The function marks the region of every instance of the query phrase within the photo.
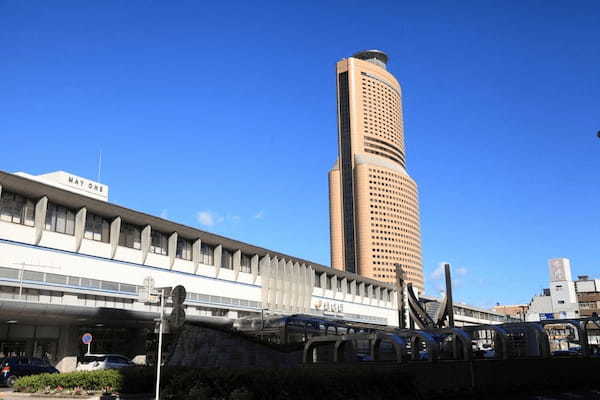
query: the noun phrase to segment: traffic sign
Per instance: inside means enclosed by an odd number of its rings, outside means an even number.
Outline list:
[[[177,285],[171,292],[171,299],[173,306],[173,308],[168,320],[171,326],[176,329],[180,328],[184,325],[186,314],[183,305],[187,295],[185,288],[181,285]]]
[[[186,290],[182,285],[178,285],[171,291],[171,296],[173,304],[182,304],[185,300],[187,295]]]
[[[82,335],[81,339],[83,343],[84,344],[88,345],[92,342],[93,338],[93,337],[91,333],[86,333]]]

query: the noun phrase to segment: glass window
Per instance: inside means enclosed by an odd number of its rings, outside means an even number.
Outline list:
[[[3,190],[1,194],[0,203],[0,220],[30,226],[34,226],[34,215],[35,207],[32,200],[8,191]]]
[[[168,255],[168,238],[166,234],[162,232],[153,230],[151,232],[151,242],[150,251],[153,253],[163,255]]]
[[[62,206],[51,203],[48,203],[46,216],[45,229],[51,231],[67,234],[74,235],[75,217],[75,212]]]
[[[242,253],[241,258],[241,267],[240,265],[241,272],[251,273],[251,258],[249,255],[245,254]]]
[[[229,269],[233,269],[232,254],[229,250],[223,249],[222,252],[221,264],[221,268]]]
[[[141,249],[141,230],[138,226],[126,223],[122,223],[121,226],[119,240],[119,245],[125,247],[136,249]]]
[[[108,243],[110,235],[110,222],[106,219],[102,217],[88,212],[86,215],[86,220],[84,236],[87,239]]]
[[[178,238],[177,242],[176,257],[179,258],[186,260],[191,260],[192,258],[192,245],[190,241],[186,239],[179,237]]]
[[[214,248],[211,246],[203,243],[201,246],[201,257],[200,261],[202,264],[209,265],[214,265]]]

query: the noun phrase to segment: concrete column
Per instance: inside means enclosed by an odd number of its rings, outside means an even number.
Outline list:
[[[285,278],[285,269],[286,261],[280,258],[278,266],[277,281],[276,288],[277,286],[276,305],[276,309],[284,311],[283,302],[283,286]]]
[[[269,298],[269,290],[270,268],[270,264],[271,262],[269,253],[261,258],[259,262],[261,274],[261,294],[262,308],[268,308]],[[253,270],[253,277],[255,273],[255,270]],[[256,254],[255,257],[259,257]],[[258,272],[256,270],[256,275]]]
[[[214,252],[214,264],[216,271],[216,275],[214,276],[218,277],[220,272],[222,257],[222,245],[219,245],[215,247]]]
[[[252,283],[254,284],[256,281],[258,276],[259,270],[259,257],[256,253],[251,259],[251,265]]]
[[[356,280],[352,280],[350,285],[351,299],[353,301],[355,301],[355,298],[357,294],[357,284]]]
[[[277,257],[270,258],[270,266],[269,281],[268,288],[269,286],[268,301],[268,308],[271,308],[274,312],[276,309],[276,296],[277,288],[276,284],[278,271],[278,265],[279,261]]]
[[[151,225],[147,225],[142,229],[141,234],[141,243],[142,259],[141,264],[145,264],[149,250],[150,250],[151,242]]]
[[[339,297],[338,288],[338,279],[336,275],[333,275],[331,278],[331,285],[333,294],[332,298],[335,299]]]
[[[241,249],[240,251],[239,249],[234,252],[233,257],[233,263],[234,279],[237,281],[240,272],[241,266]]]
[[[114,259],[119,241],[121,222],[121,217],[119,216],[114,219],[111,224],[110,229],[110,234],[111,254],[111,258],[113,258]]]
[[[79,252],[84,234],[86,222],[87,211],[86,207],[82,207],[76,214],[75,219],[75,228],[74,232],[75,240],[75,246],[74,251]]]
[[[315,271],[310,264],[306,269],[306,280],[307,284],[306,285],[307,289],[306,291],[307,293],[304,300],[305,301],[304,306],[307,313],[310,311],[311,306],[313,289],[316,277],[315,276]]]
[[[0,197],[1,199],[2,189],[2,185],[0,185]]]
[[[373,296],[373,285],[369,284],[367,287],[367,295],[369,300],[369,304],[372,304]]]
[[[288,311],[292,312],[294,308],[293,307],[293,300],[294,292],[293,288],[294,284],[294,265],[291,260],[287,262],[285,270],[285,281],[283,297],[284,297],[284,303]]]
[[[201,239],[197,239],[193,242],[192,247],[192,260],[194,267],[194,274],[196,274],[198,269],[201,256]]]
[[[298,262],[295,262],[293,268],[292,272],[291,285],[291,302],[290,300],[291,307],[291,311],[296,312],[300,312],[301,307],[300,306],[300,300],[299,302],[300,296],[301,285],[300,276],[300,266]]]
[[[61,326],[60,329],[57,351],[57,364],[54,366],[61,372],[70,372],[75,370],[76,366],[78,347],[79,340],[77,328],[70,326]]]
[[[177,232],[173,232],[170,236],[168,240],[168,247],[169,265],[169,269],[172,269],[174,264],[176,253],[177,246],[178,236]]]
[[[347,278],[344,277],[341,281],[342,288],[341,297],[342,299],[346,299],[348,294],[348,283]]]
[[[327,275],[324,271],[322,274],[321,272],[319,277],[320,281],[320,284],[322,291],[321,295],[324,297],[327,289]]]
[[[34,217],[35,225],[35,235],[34,244],[38,245],[41,241],[45,226],[46,214],[47,210],[48,198],[45,195],[36,202],[35,209],[35,219]]]
[[[360,294],[358,295],[364,298],[366,294],[365,291],[365,284],[364,282],[360,282],[358,287],[359,289],[358,293]],[[361,299],[361,303],[362,301],[364,299]]]
[[[374,291],[374,295],[376,300],[375,304],[379,305],[380,303],[380,298],[381,288],[379,287],[375,287]]]

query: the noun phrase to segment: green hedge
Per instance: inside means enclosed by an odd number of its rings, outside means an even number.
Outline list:
[[[194,369],[193,368],[164,368],[161,380],[161,399],[168,400],[300,400],[326,398],[330,400],[377,399],[415,399],[413,379],[397,368],[297,368],[275,369]],[[134,367],[118,370],[109,370],[36,375],[18,379],[15,386],[18,390],[27,392],[55,390],[59,385],[66,391],[78,388],[88,391],[99,391],[111,386],[113,391],[123,393],[150,393],[154,392],[155,372],[154,367]]]
[[[118,370],[101,370],[97,371],[86,371],[56,374],[45,374],[33,375],[19,378],[14,385],[16,390],[28,392],[43,391],[47,389],[55,390],[59,386],[66,390],[71,390],[77,388],[93,391],[99,391],[109,387],[116,391],[120,390],[123,385],[123,376]]]

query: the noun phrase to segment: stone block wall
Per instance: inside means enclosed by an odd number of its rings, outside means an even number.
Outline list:
[[[238,333],[198,326],[186,325],[179,334],[167,363],[170,366],[184,366],[197,368],[232,367],[284,368],[298,366],[302,360],[302,350],[290,352],[279,351],[269,346],[251,340]]]

